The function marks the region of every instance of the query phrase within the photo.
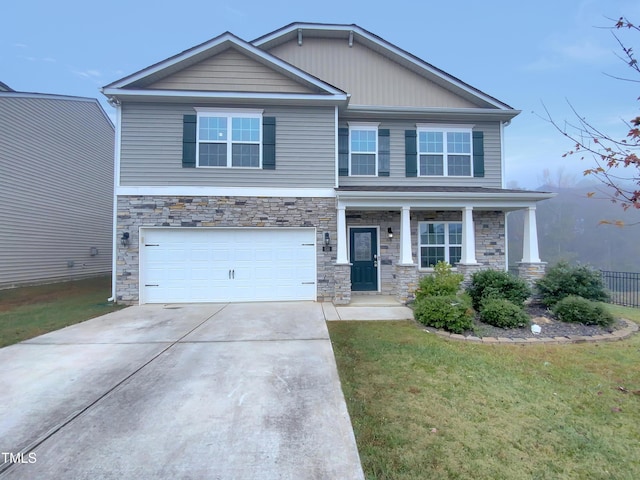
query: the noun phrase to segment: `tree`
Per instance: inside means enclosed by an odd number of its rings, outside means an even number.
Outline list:
[[[618,140],[579,115],[575,109],[571,107],[577,119],[576,123],[566,123],[563,128],[553,120],[545,106],[548,119],[557,130],[574,143],[574,148],[562,156],[580,156],[581,160],[588,156],[593,158],[596,165],[585,170],[583,175],[589,175],[607,187],[606,195],[611,201],[620,205],[625,210],[631,208],[640,209],[640,115],[624,123],[628,132],[625,138]],[[634,74],[640,74],[640,68],[632,47],[627,47],[620,39],[616,31],[623,28],[640,34],[640,27],[633,24],[625,17],[620,17],[610,29],[623,53],[619,58],[627,64]],[[640,83],[640,79],[613,77],[618,80]],[[589,197],[595,196],[595,192],[588,192]],[[607,220],[601,223],[612,223]],[[640,96],[636,100],[640,101]]]

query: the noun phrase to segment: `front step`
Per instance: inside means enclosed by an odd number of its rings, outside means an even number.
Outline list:
[[[350,303],[344,307],[394,307],[403,306],[394,296],[388,295],[360,295],[352,293]]]

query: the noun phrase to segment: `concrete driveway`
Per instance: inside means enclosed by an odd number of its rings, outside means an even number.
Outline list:
[[[135,306],[14,345],[0,350],[0,477],[10,479],[84,479],[115,478],[158,479],[364,479],[353,434],[342,392],[321,304],[309,302],[282,303]]]

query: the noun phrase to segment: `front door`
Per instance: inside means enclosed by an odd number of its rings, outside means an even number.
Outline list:
[[[351,270],[352,291],[378,291],[378,283],[377,232],[376,228],[352,228],[350,231],[350,261],[352,265]]]

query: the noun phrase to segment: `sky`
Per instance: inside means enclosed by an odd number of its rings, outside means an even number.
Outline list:
[[[572,146],[546,119],[545,107],[558,124],[575,121],[574,108],[581,116],[619,139],[627,134],[623,122],[640,115],[637,83],[614,79],[610,76],[634,78],[630,69],[618,57],[622,51],[608,28],[621,16],[640,24],[640,2],[636,0],[539,0],[530,3],[511,0],[406,1],[344,0],[305,1],[223,0],[112,0],[103,3],[92,0],[19,0],[2,6],[0,18],[0,80],[17,91],[45,93],[98,98],[112,119],[115,115],[99,88],[228,31],[249,42],[294,21],[349,24],[354,23],[522,112],[505,129],[506,180],[513,186],[536,188],[541,184],[544,169],[582,179],[582,172],[593,164],[575,157],[561,158]],[[627,46],[640,46],[640,35],[627,31],[618,32]]]

